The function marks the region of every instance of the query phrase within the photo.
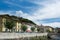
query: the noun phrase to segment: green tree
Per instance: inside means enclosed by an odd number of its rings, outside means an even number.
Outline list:
[[[12,32],[12,29],[15,25],[14,21],[10,20],[12,21],[7,21],[4,23],[6,28],[9,29],[9,33],[11,29]]]
[[[38,33],[40,30],[40,28],[37,28]]]
[[[27,28],[27,26],[23,25],[21,27],[22,31],[24,31],[25,32]]]
[[[36,27],[31,27],[32,32],[34,32],[35,28]]]
[[[51,32],[48,28],[47,32],[50,33]]]

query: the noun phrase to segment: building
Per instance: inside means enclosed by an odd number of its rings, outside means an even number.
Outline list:
[[[55,28],[55,33],[60,33],[60,28]]]
[[[0,32],[6,31],[5,25],[3,24],[7,21],[5,20],[9,21],[14,20],[15,24],[16,24],[14,32],[15,31],[19,31],[21,26],[21,24],[18,18],[14,16],[6,15],[0,15]]]
[[[41,30],[39,32],[43,33],[46,32],[54,32],[54,28],[50,26],[45,26],[41,24],[39,27],[39,25],[35,26]]]
[[[36,25],[36,28],[39,29],[39,32],[44,33],[45,31],[45,29],[43,25],[41,23],[40,27],[39,25]]]
[[[15,23],[15,27],[11,30],[14,32],[21,32],[21,25],[25,25],[29,28],[28,29],[33,26],[34,28],[35,23],[34,23],[30,20],[20,17],[12,16],[7,14],[5,15],[0,15],[0,32],[9,31],[7,28],[6,29],[4,23],[7,21],[11,21],[12,19]]]
[[[22,22],[22,26],[23,25],[27,26],[26,32],[32,32],[31,29],[31,27],[35,27],[35,25],[29,22],[28,23],[26,22]]]
[[[46,32],[54,32],[54,28],[50,26],[46,26],[44,27]]]

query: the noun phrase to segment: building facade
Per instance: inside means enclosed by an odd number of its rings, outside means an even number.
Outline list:
[[[44,27],[47,33],[48,31],[49,33],[54,32],[54,28],[50,26],[46,26]]]
[[[21,26],[21,22],[18,20],[19,19],[8,15],[0,15],[0,32],[2,32],[6,31],[6,29],[4,24],[7,20],[8,21],[14,20],[15,24],[15,28],[14,26],[13,31],[20,31]],[[7,31],[8,31],[8,30],[7,29]]]
[[[28,28],[29,30],[31,27],[35,27],[34,23],[31,21],[30,20],[19,17],[13,16],[6,14],[8,15],[0,15],[0,32],[3,32],[8,31],[10,30],[5,27],[5,22],[7,21],[11,21],[12,19],[15,23],[15,25],[12,29],[13,32],[21,32],[21,27],[22,25],[26,25]]]

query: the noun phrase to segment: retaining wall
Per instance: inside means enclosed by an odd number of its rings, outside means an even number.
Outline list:
[[[30,37],[41,36],[47,36],[48,33],[0,33],[0,39],[10,39],[19,38],[26,37]]]

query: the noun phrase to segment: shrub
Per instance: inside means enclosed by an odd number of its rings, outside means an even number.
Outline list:
[[[21,27],[22,31],[24,31],[25,32],[27,28],[27,26],[23,25]]]
[[[31,30],[34,31],[35,29],[35,27],[31,27]]]

